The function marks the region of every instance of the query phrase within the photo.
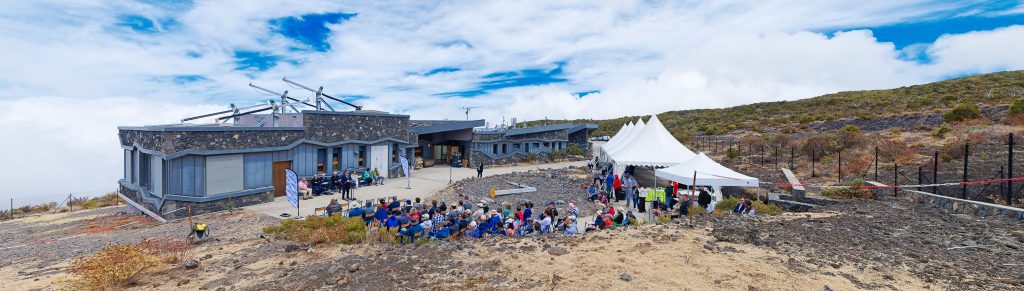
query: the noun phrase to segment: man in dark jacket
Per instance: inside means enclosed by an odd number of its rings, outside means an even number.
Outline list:
[[[329,179],[329,185],[328,189],[331,191],[336,191],[340,190],[340,185],[339,180],[340,182],[340,176],[336,170],[335,172],[333,172]]]
[[[707,209],[708,205],[711,203],[712,197],[708,192],[702,189],[701,189],[699,194],[698,197],[698,203],[702,208]]]
[[[478,178],[482,178],[482,174],[484,169],[484,165],[482,163],[478,163],[477,170],[477,176]]]
[[[337,199],[331,199],[330,203],[326,207],[326,212],[328,216],[330,216],[341,212],[341,209],[339,204],[338,203]]]

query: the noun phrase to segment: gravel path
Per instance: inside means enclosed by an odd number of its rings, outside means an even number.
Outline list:
[[[533,170],[526,172],[517,172],[480,178],[465,179],[455,183],[451,188],[461,199],[468,199],[476,202],[489,197],[489,188],[504,189],[516,188],[507,182],[513,182],[537,188],[535,192],[497,196],[491,204],[492,209],[504,203],[512,205],[514,210],[516,205],[520,205],[528,201],[535,204],[535,212],[546,206],[548,202],[555,202],[559,210],[567,208],[569,202],[575,202],[580,209],[581,215],[592,213],[595,209],[594,203],[586,200],[586,188],[590,182],[587,178],[588,168],[580,167],[569,167],[571,168],[555,169]]]

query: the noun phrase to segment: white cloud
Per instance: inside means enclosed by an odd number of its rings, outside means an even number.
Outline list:
[[[360,102],[368,108],[411,114],[415,118],[465,118],[461,106],[477,106],[470,115],[497,124],[504,119],[577,118],[606,118],[692,108],[722,107],[754,102],[798,99],[844,90],[887,88],[932,81],[952,75],[1024,68],[1024,61],[1013,53],[1024,50],[1024,30],[1021,26],[944,36],[935,42],[897,50],[891,43],[880,42],[867,30],[843,31],[830,36],[817,32],[846,27],[870,27],[931,18],[972,5],[972,1],[698,1],[676,2],[613,1],[492,1],[451,3],[411,2],[398,4],[373,1],[339,4],[328,1],[198,1],[193,5],[156,6],[130,1],[13,1],[0,3],[0,82],[0,134],[18,139],[3,138],[4,159],[12,164],[0,174],[27,183],[4,183],[0,196],[112,189],[121,173],[115,126],[170,123],[188,115],[218,109],[228,103],[245,104],[269,98],[246,87],[248,81],[301,98],[312,94],[279,82],[285,76],[312,86],[324,85],[327,93],[371,95]],[[294,41],[269,32],[268,19],[323,12],[359,13],[354,18],[331,27],[331,52],[293,51]],[[560,61],[566,82],[507,88],[471,98],[439,97],[436,93],[470,90],[487,74],[528,69],[551,69]],[[235,72],[235,50],[263,51],[284,59],[266,72]],[[120,15],[140,15],[160,23],[160,32],[147,34],[116,26]],[[42,185],[33,178],[57,172],[68,182]],[[177,85],[169,80],[178,75],[200,75],[207,80]],[[440,67],[454,67],[462,70],[428,76],[421,74]],[[906,60],[922,54],[933,60],[925,64]],[[600,90],[578,99],[573,92]]]

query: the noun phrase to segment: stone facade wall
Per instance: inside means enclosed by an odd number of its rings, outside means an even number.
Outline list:
[[[122,146],[130,146],[134,143],[138,143],[142,148],[160,151],[166,154],[172,154],[186,149],[203,150],[224,150],[286,146],[304,137],[304,132],[295,130],[267,131],[269,130],[247,131],[243,130],[239,131],[154,131],[122,130],[118,133]]]
[[[516,135],[509,137],[510,140],[527,140],[531,139],[550,140],[568,140],[568,130],[563,129],[561,130],[556,130],[533,133],[528,134]]]
[[[391,116],[348,114],[314,113],[306,112],[304,116],[305,135],[307,139],[328,143],[349,140],[371,141],[386,138],[392,138],[400,140],[406,140],[410,137],[408,116],[395,115]]]
[[[475,165],[482,162],[485,166],[490,165],[501,165],[527,162],[527,155],[522,153],[514,153],[506,156],[492,157],[476,149],[471,149],[469,155],[470,165]],[[540,153],[535,153],[536,161],[541,162],[550,162],[550,155],[545,152],[538,152]]]
[[[263,192],[227,199],[222,199],[201,203],[170,200],[164,200],[162,209],[157,209],[154,204],[159,203],[150,203],[143,200],[140,193],[122,185],[119,188],[119,193],[152,212],[156,213],[169,220],[186,217],[189,213],[185,210],[181,210],[164,214],[160,212],[167,212],[176,210],[187,205],[192,205],[192,214],[197,215],[230,209],[229,206],[236,208],[252,205],[270,202],[274,199],[273,192]]]
[[[931,204],[949,213],[966,214],[980,218],[997,217],[1001,216],[1024,221],[1024,209],[1009,207],[1002,207],[986,203],[965,200],[937,195],[914,190],[908,190],[904,189],[899,192],[899,196],[914,202]],[[887,190],[889,194],[891,195],[891,190]]]
[[[506,137],[505,136],[504,134],[490,134],[474,133],[473,136],[472,140],[475,142],[484,141],[495,141],[502,140]]]
[[[158,131],[134,130],[128,129],[119,131],[119,138],[122,145],[127,146],[137,143],[144,148],[170,154],[189,149],[198,150],[228,150],[287,146],[301,139],[306,139],[326,143],[331,143],[350,140],[372,141],[388,138],[408,141],[415,136],[409,132],[409,120],[407,116],[313,113],[303,113],[305,130],[232,130],[228,129],[213,131],[176,130]]]
[[[584,152],[589,152],[590,148],[589,147],[589,130],[581,130],[574,133],[568,134],[568,142],[573,144],[577,144],[580,148],[584,150]]]
[[[164,211],[175,211],[162,216],[169,220],[187,217],[189,211],[185,210],[176,211],[174,210],[191,205],[193,216],[208,213],[227,210],[234,208],[240,208],[246,206],[271,202],[274,200],[273,192],[262,192],[238,197],[234,197],[230,199],[220,199],[203,203],[181,201],[165,200],[163,206]]]

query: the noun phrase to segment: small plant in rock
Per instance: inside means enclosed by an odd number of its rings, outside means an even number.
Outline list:
[[[932,129],[932,136],[938,138],[943,138],[949,133],[953,131],[953,129],[946,124],[943,124],[939,126]]]
[[[111,243],[91,256],[79,257],[73,259],[67,271],[77,277],[66,281],[71,289],[94,290],[119,289],[129,286],[134,280],[136,276],[160,264],[160,258],[150,250],[138,244],[115,244]]]
[[[525,155],[526,162],[532,162],[530,163],[537,161],[538,157],[536,153],[530,152]]]
[[[702,215],[706,213],[706,209],[696,205],[695,205],[688,207],[688,211],[687,214],[688,218],[692,219],[700,215]]]
[[[715,205],[715,210],[721,210],[723,211],[730,212],[739,204],[739,200],[735,197],[728,197],[719,202]]]
[[[555,150],[550,153],[550,157],[552,161],[556,161],[561,160],[562,156],[562,153],[559,151]]]
[[[566,155],[575,156],[584,156],[585,154],[584,150],[577,144],[573,143],[571,143],[566,146],[564,151]]]
[[[187,259],[191,254],[191,252],[195,245],[185,240],[163,238],[165,239],[146,239],[140,242],[139,241],[139,246],[151,252],[152,254],[157,256],[162,262],[171,264],[181,262]]]

